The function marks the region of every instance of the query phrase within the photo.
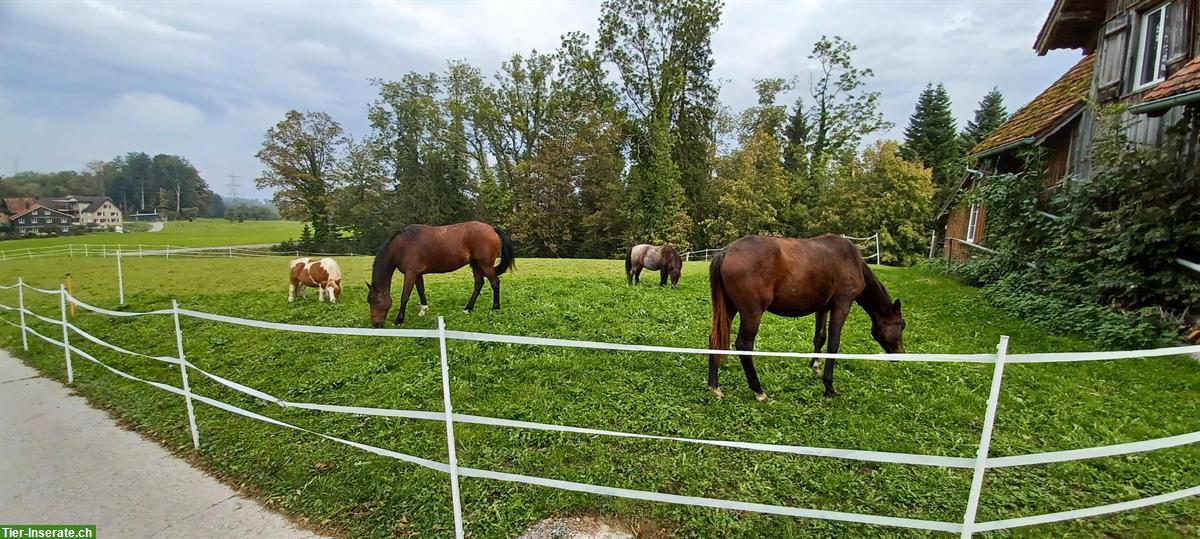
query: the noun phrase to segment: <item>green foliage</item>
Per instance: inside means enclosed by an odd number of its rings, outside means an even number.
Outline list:
[[[683,189],[679,182],[679,170],[670,157],[674,141],[665,115],[651,124],[649,130],[650,144],[646,150],[650,155],[641,157],[631,170],[628,177],[624,208],[627,244],[651,242],[668,242],[685,249],[689,244],[688,238],[692,223],[684,208]]]
[[[730,242],[746,234],[781,235],[784,231],[782,217],[786,211],[789,199],[788,178],[780,158],[780,144],[768,130],[756,129],[741,147],[728,156],[721,157],[718,162],[717,201],[717,215],[706,224],[707,234],[720,245]]]
[[[994,88],[982,98],[974,114],[973,120],[969,121],[966,128],[961,135],[963,142],[963,148],[967,151],[983,140],[1008,119],[1008,114],[1003,102],[1003,97],[997,88]]]
[[[889,264],[910,265],[925,258],[928,243],[933,191],[930,170],[900,157],[898,143],[894,141],[880,141],[864,150],[861,162],[825,193],[821,200],[821,222],[825,224],[828,232],[841,233],[849,236],[864,237],[879,233],[883,253],[882,262]]]
[[[1036,157],[1027,157],[1029,172],[992,177],[978,189],[977,198],[987,205],[988,246],[998,251],[996,255],[974,257],[967,266],[956,271],[971,281],[993,287],[1005,283],[991,296],[1029,312],[1039,300],[1044,306],[1046,323],[1072,324],[1068,317],[1083,313],[1092,315],[1101,310],[1117,313],[1099,320],[1093,329],[1084,324],[1083,332],[1109,346],[1166,344],[1177,338],[1181,324],[1192,323],[1200,307],[1200,282],[1194,272],[1176,263],[1176,258],[1195,259],[1200,250],[1200,174],[1194,156],[1187,154],[1186,120],[1173,129],[1161,147],[1130,145],[1119,109],[1100,112],[1099,134],[1090,152],[1097,173],[1089,182],[1071,182],[1066,190],[1046,191]],[[1126,324],[1126,335],[1114,330],[1112,324]]]
[[[951,101],[945,86],[939,83],[936,87],[929,83],[920,95],[914,112],[905,131],[905,139],[901,152],[905,159],[920,163],[932,170],[934,184],[937,192],[935,200],[945,200],[957,186],[963,171],[965,150],[957,131],[956,123],[951,110]]]
[[[316,241],[324,241],[333,236],[330,220],[330,196],[335,180],[335,170],[348,142],[340,125],[324,112],[300,112],[291,110],[286,113],[285,118],[267,131],[261,149],[255,154],[266,168],[255,181],[258,188],[276,188],[275,203],[291,216],[302,215],[311,224]]]

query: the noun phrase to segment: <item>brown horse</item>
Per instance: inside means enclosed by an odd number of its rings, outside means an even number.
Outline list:
[[[625,268],[629,285],[640,284],[640,274],[643,268],[653,271],[660,271],[661,275],[660,286],[666,286],[669,276],[673,287],[677,286],[680,277],[683,259],[670,244],[655,246],[647,244],[640,244],[631,248],[626,254]]]
[[[740,325],[735,347],[739,350],[752,350],[764,311],[787,317],[800,317],[816,313],[816,330],[813,343],[818,354],[826,341],[826,322],[828,318],[829,353],[838,353],[842,329],[853,302],[857,302],[870,316],[872,323],[872,336],[887,353],[904,353],[902,334],[905,327],[900,300],[893,300],[865,263],[858,249],[848,240],[836,235],[825,235],[814,239],[798,239],[757,236],[746,236],[731,243],[710,264],[710,284],[713,309],[710,348],[716,350],[728,350],[732,315],[740,314]],[[749,385],[760,401],[767,399],[758,378],[750,355],[741,355],[741,361]],[[719,399],[723,396],[718,384],[718,369],[724,358],[723,353],[710,356],[708,385]],[[834,358],[826,359],[822,378],[827,398],[837,394],[833,387]],[[815,374],[819,362],[815,358],[811,365]]]
[[[486,277],[490,282],[493,293],[493,310],[500,309],[500,289],[499,276],[514,266],[515,258],[512,242],[503,230],[478,221],[473,221],[443,226],[410,225],[398,232],[379,249],[374,259],[372,282],[367,284],[372,325],[382,327],[392,304],[390,289],[393,273],[398,269],[404,276],[401,304],[394,323],[403,324],[407,305],[412,289],[416,287],[421,304],[420,317],[428,311],[423,280],[423,274],[451,272],[470,264],[474,274],[474,290],[464,309],[468,313],[472,311]],[[496,258],[500,256],[500,265],[494,266]]]

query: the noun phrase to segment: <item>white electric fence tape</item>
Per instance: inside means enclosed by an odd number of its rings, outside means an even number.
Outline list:
[[[30,290],[49,295],[58,295],[62,292],[59,290],[50,290],[38,288],[24,283],[23,282],[20,286]]]

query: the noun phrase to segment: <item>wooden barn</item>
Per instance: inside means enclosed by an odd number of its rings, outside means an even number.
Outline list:
[[[1056,0],[1033,46],[1040,56],[1053,49],[1079,49],[1085,58],[969,152],[974,164],[964,176],[957,193],[946,202],[938,216],[946,222],[943,250],[947,258],[960,261],[969,258],[974,251],[986,248],[986,207],[967,203],[964,196],[991,175],[1020,171],[1025,165],[1019,156],[1023,149],[1035,147],[1045,151],[1044,189],[1067,189],[1073,181],[1085,181],[1092,176],[1087,154],[1093,139],[1094,112],[1087,102],[1103,105],[1121,103],[1128,105],[1124,120],[1130,139],[1137,144],[1161,145],[1168,127],[1184,122],[1195,133],[1200,125],[1200,0]]]

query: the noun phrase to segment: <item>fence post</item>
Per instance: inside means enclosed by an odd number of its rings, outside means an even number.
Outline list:
[[[25,307],[23,290],[25,286],[23,282],[23,278],[19,277],[18,280],[19,313],[21,328],[21,334],[23,350],[28,351],[28,346],[25,316]]]
[[[84,256],[87,257],[89,256],[89,244],[84,243]]]
[[[172,247],[168,244],[166,247],[166,254],[165,258],[168,259],[169,259],[170,253],[170,247]]]
[[[73,248],[73,244],[68,244],[69,252],[69,258],[73,258],[74,250]]]
[[[454,432],[453,415],[450,390],[448,362],[446,344],[444,317],[438,316],[438,330],[444,406],[448,448],[448,456],[451,484],[452,502],[455,525],[456,538],[460,539],[464,538],[464,529],[462,519],[457,468],[456,447]]]
[[[102,244],[102,257],[106,257],[107,255],[107,246],[106,244]]]
[[[120,250],[118,248],[116,259],[118,282],[119,304],[124,305],[125,303],[124,299],[123,282],[122,259]]]
[[[981,436],[973,473],[969,496],[960,538],[968,539],[972,536],[983,480],[987,465],[988,455],[1000,392],[1009,339],[1008,335],[1002,335],[998,344],[997,353]]]
[[[232,258],[233,256],[232,250],[232,246],[230,247],[229,248],[229,258]]]
[[[138,246],[138,257],[141,258],[143,257],[143,246],[144,245],[140,244]]]
[[[179,318],[179,308],[176,300],[172,300],[173,317],[177,344],[177,352],[181,374],[182,386],[185,398],[190,430],[194,448],[199,450],[199,439],[186,367],[186,362],[182,340],[182,333]]]
[[[882,265],[882,255],[880,237],[878,231],[875,236],[875,240],[877,249],[876,255],[877,261],[877,265]]]
[[[63,346],[65,355],[68,383],[73,383],[73,372],[70,347],[69,342],[68,328],[67,326],[68,322],[66,302],[66,290],[65,285],[60,283],[60,307],[62,326],[62,334]]]
[[[936,237],[937,233],[935,229],[931,234],[931,241],[929,257],[928,258],[932,259],[935,253]]]
[[[34,258],[32,256],[31,249],[28,249],[27,247],[27,254],[29,259],[30,259]]]

